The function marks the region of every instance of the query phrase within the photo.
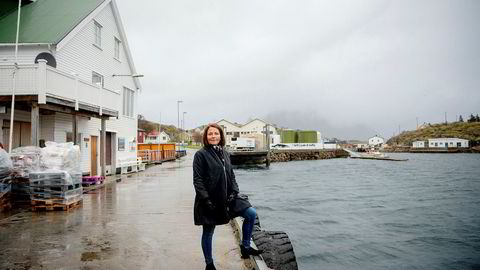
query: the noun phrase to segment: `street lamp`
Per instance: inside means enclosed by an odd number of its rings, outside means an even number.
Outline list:
[[[183,103],[183,101],[179,100],[177,102],[177,128],[180,128],[180,124],[179,113],[179,107],[180,103]]]
[[[144,75],[142,74],[112,74],[112,77],[123,77],[127,76],[131,77],[136,78],[144,77]]]
[[[184,131],[185,129],[185,114],[188,112],[183,112],[183,118],[182,123],[183,121],[183,127],[182,127]]]

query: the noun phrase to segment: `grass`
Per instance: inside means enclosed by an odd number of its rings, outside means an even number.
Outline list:
[[[412,142],[418,140],[426,140],[434,138],[447,138],[449,137],[465,139],[471,141],[480,141],[480,122],[466,123],[468,122],[454,122],[456,123],[442,124],[436,124],[430,125],[420,129],[412,131],[406,131],[388,140],[387,144],[411,145]]]

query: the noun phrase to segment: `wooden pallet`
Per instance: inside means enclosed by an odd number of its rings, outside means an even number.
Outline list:
[[[32,206],[45,205],[55,205],[53,204],[60,205],[65,205],[77,202],[77,201],[81,201],[82,199],[83,194],[78,194],[80,195],[72,196],[68,199],[62,198],[52,198],[48,199],[40,198],[32,198],[30,201]]]
[[[69,204],[55,204],[35,205],[32,206],[32,211],[67,211],[75,208],[81,205],[83,201],[84,200],[80,200]]]
[[[100,185],[104,183],[104,178],[97,178],[99,179],[89,180],[83,179],[82,187],[83,186],[84,187],[88,187],[94,185]]]
[[[0,212],[9,210],[13,207],[12,206],[10,198],[10,194],[8,193],[5,194],[4,193],[0,199]]]

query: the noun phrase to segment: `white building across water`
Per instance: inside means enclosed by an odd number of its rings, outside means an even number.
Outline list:
[[[415,141],[413,142],[412,143],[412,147],[415,148],[424,148],[425,146],[425,141]]]
[[[377,135],[374,136],[368,139],[368,142],[369,146],[380,147],[384,144],[384,138],[381,137]]]
[[[230,122],[226,120],[222,119],[216,123],[221,126],[224,130],[226,137],[226,144],[230,145],[232,141],[232,138],[237,138],[241,137],[248,138],[254,138],[255,140],[256,148],[263,148],[265,145],[266,131],[266,127],[267,123],[264,121],[259,119],[255,119],[245,124],[239,124]],[[270,144],[275,144],[280,143],[280,137],[275,126],[269,124]]]
[[[10,143],[14,147],[32,145],[41,146],[45,141],[66,142],[71,141],[80,146],[82,161],[82,171],[93,175],[113,173],[124,164],[137,158],[136,136],[137,132],[137,96],[141,88],[130,51],[115,0],[76,1],[50,0],[22,1],[19,35],[18,62],[15,57],[15,46],[17,22],[17,6],[12,6],[7,10],[2,10],[0,18],[0,125],[0,140],[7,150]],[[10,126],[11,104],[13,89],[15,93],[14,127]],[[13,127],[13,140],[9,143],[9,131]]]
[[[468,148],[469,146],[469,141],[464,139],[454,138],[437,138],[433,139],[428,139],[428,146],[431,148],[447,148],[451,147],[462,148]]]

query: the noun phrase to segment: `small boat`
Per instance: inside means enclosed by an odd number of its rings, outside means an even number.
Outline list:
[[[392,158],[387,155],[384,154],[377,151],[370,151],[362,153],[358,152],[355,152],[350,150],[344,149],[346,151],[350,154],[350,158],[357,159],[367,159],[378,160],[397,161],[406,161],[409,159],[400,159]]]

